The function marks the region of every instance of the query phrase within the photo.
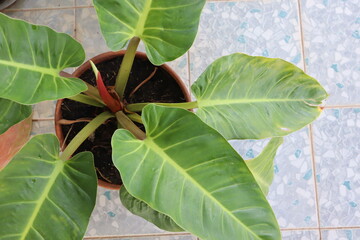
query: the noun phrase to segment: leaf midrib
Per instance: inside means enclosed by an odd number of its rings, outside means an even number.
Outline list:
[[[136,27],[135,28],[134,35],[140,37],[143,35],[144,30],[146,21],[148,17],[150,10],[151,10],[152,0],[146,0],[144,7],[142,11],[139,16],[140,16]]]
[[[269,99],[263,98],[259,98],[257,99],[220,99],[208,100],[204,100],[198,99],[198,106],[201,107],[212,106],[221,105],[238,104],[257,103],[280,102],[302,102],[310,106],[310,104],[306,103],[306,100],[314,100],[312,99],[287,99],[267,98]]]
[[[192,176],[177,164],[168,154],[164,152],[162,148],[157,145],[152,139],[151,137],[147,136],[147,138],[143,141],[148,148],[152,149],[158,154],[167,162],[171,165],[176,169],[181,172],[183,176],[188,176],[188,179],[202,191],[204,195],[211,199],[212,201],[216,203],[216,205],[221,207],[223,211],[223,212],[227,212],[230,216],[257,239],[260,239],[256,233],[255,233],[250,229],[242,222],[232,214],[232,212],[228,209],[220,202],[207,191],[204,187],[194,180]],[[167,158],[168,161],[166,161]]]
[[[24,69],[35,72],[37,72],[49,75],[56,77],[59,77],[59,73],[58,75],[59,69],[51,68],[47,68],[34,65],[27,64],[15,62],[13,61],[0,60],[0,66],[3,65],[17,68]]]
[[[65,165],[63,161],[56,159],[54,164],[54,168],[53,172],[49,175],[49,180],[44,189],[40,197],[36,202],[35,208],[21,236],[20,240],[25,240],[27,235],[32,227],[44,202],[47,198],[57,178],[63,169]]]

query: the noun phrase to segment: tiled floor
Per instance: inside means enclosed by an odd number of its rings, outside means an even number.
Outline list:
[[[221,56],[235,52],[243,52],[248,54],[282,58],[295,64],[320,81],[330,94],[326,108],[321,117],[310,126],[286,137],[275,161],[275,179],[268,196],[283,232],[283,239],[360,239],[360,36],[360,0],[251,0],[227,1],[208,1],[203,11],[198,35],[193,46],[186,55],[169,64],[176,70],[189,87],[212,61]],[[16,4],[4,12],[10,16],[27,20],[31,22],[50,26],[59,31],[68,33],[82,43],[86,50],[88,58],[108,50],[100,33],[96,15],[90,0],[58,0],[54,1],[32,0],[18,0]],[[132,215],[120,205],[118,192],[99,188],[97,202],[85,239],[131,239],[188,240],[197,238],[187,234],[175,234],[162,231],[138,217]],[[53,123],[54,101],[48,101],[35,107],[33,133],[54,132]],[[260,152],[266,141],[232,141],[234,148],[246,158],[251,158]]]

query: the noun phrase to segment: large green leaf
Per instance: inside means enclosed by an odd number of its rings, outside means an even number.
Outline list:
[[[174,232],[180,232],[185,231],[180,227],[168,216],[152,209],[149,205],[142,201],[134,197],[128,192],[124,186],[122,186],[120,190],[120,198],[122,203],[128,210],[134,214],[139,216],[154,224],[158,227],[164,230]]]
[[[197,99],[199,109],[196,113],[201,119],[221,133],[228,139],[258,139],[286,135],[303,127],[315,119],[321,112],[319,105],[327,97],[327,93],[317,81],[295,66],[283,60],[249,56],[244,54],[236,53],[219,59],[212,63],[192,86],[192,91]]]
[[[23,21],[10,18],[5,15],[0,13],[0,70],[1,74],[0,83],[0,97],[8,99],[24,104],[33,104],[41,101],[58,99],[75,95],[87,89],[86,85],[81,80],[74,78],[65,78],[59,76],[59,72],[65,68],[78,66],[84,61],[85,55],[83,48],[80,44],[67,34],[56,32],[48,27],[29,24]]]
[[[59,143],[57,139],[54,135],[47,134],[45,135],[39,135],[31,139],[20,151],[7,166],[0,173],[0,239],[17,239],[22,240],[29,239],[33,240],[42,239],[57,239],[61,240],[68,239],[82,239],[87,227],[90,216],[95,204],[97,183],[96,172],[95,174],[92,154],[88,152],[83,152],[66,161],[59,160]]]
[[[5,99],[0,98],[0,135],[7,131],[10,127],[18,123],[27,118],[31,115],[32,111],[32,107],[31,106],[19,104],[15,102]]]
[[[204,123],[194,114],[185,110],[156,106],[151,104],[145,107],[142,114],[142,119],[146,128],[147,136],[143,141],[136,139],[129,131],[122,129],[115,132],[112,141],[114,164],[119,169],[124,184],[131,195],[145,202],[152,208],[171,217],[179,226],[205,240],[242,239],[280,239],[279,229],[274,215],[266,199],[244,161],[220,134]]]
[[[269,188],[273,180],[274,174],[274,169],[273,165],[277,150],[283,142],[283,138],[279,137],[275,138],[272,138],[262,152],[256,157],[252,159],[244,161],[249,168],[256,180],[261,189],[266,196],[269,192]]]
[[[160,65],[165,62],[173,60],[181,56],[191,47],[197,32],[199,21],[201,11],[206,1],[204,0],[179,0],[175,1],[165,0],[105,0],[93,0],[94,4],[99,20],[102,33],[107,43],[108,47],[115,51],[122,49],[132,37],[136,36],[143,40],[149,60],[155,65]]]

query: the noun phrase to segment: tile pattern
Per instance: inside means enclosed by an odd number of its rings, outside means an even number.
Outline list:
[[[77,6],[93,6],[92,0],[75,0],[76,7]]]
[[[101,34],[100,27],[97,18],[96,12],[94,8],[80,8],[75,10],[76,18],[76,38],[83,46],[85,50],[86,55],[86,59],[89,59],[101,53],[105,52],[110,51],[106,44],[104,39]]]
[[[45,101],[34,105],[33,108],[33,119],[52,119],[54,118],[56,103],[58,101]]]
[[[110,190],[100,187],[98,187],[97,202],[96,206],[93,212],[87,231],[86,236],[119,235],[139,234],[152,233],[161,233],[165,231],[159,229],[154,225],[139,217],[134,215],[121,205],[118,191]]]
[[[74,36],[74,30],[75,18],[73,9],[61,9],[59,10],[44,10],[28,11],[24,11],[6,12],[7,15],[11,17],[20,19],[28,21],[34,24],[46,25],[50,27],[59,32],[67,33],[68,34]],[[50,1],[41,1],[44,2],[52,2]],[[31,2],[30,0],[26,2]]]
[[[210,64],[219,57],[233,53],[240,52],[253,55],[271,57],[279,57],[298,65],[302,66],[301,62],[300,33],[298,26],[298,18],[296,1],[290,0],[261,0],[263,1],[218,2],[211,2],[206,4],[201,16],[199,31],[195,42],[190,51],[191,63],[191,82],[195,81],[198,77],[206,68]]]
[[[275,213],[281,228],[317,227],[317,220],[315,204],[314,184],[311,160],[310,144],[309,140],[308,129],[305,128],[284,138],[284,144],[278,150],[274,163],[274,180],[267,197]],[[252,140],[240,141],[238,140],[230,142],[244,159],[249,159],[258,155],[269,140],[262,140],[258,141]]]
[[[55,134],[54,123],[54,121],[51,121],[48,120],[44,121],[33,121],[32,129],[31,132],[31,136],[34,136],[40,134],[50,133]]]
[[[326,230],[322,231],[322,239],[325,240],[353,240],[360,239],[360,229],[345,229],[341,230]]]
[[[317,163],[318,181],[320,202],[321,226],[327,227],[330,226],[360,226],[360,143],[359,139],[360,133],[360,109],[330,109],[325,111],[321,118],[314,124],[315,151]]]
[[[305,44],[305,50],[308,73],[319,80],[330,94],[328,104],[333,105],[360,104],[360,57],[360,4],[358,0],[349,0],[345,1],[341,0],[328,1],[302,0],[304,36]]]
[[[282,239],[285,240],[319,240],[319,235],[318,231],[283,231],[282,234]]]
[[[170,64],[179,73],[185,82],[194,81],[212,61],[221,56],[236,52],[243,52],[247,54],[282,58],[302,67],[305,59],[307,73],[319,79],[331,95],[327,104],[334,105],[360,104],[359,85],[360,67],[360,5],[358,0],[278,0],[218,1],[212,0],[207,3],[202,15],[198,35],[190,53]],[[360,164],[360,148],[358,138],[360,134],[360,109],[327,109],[320,119],[314,123],[313,137],[315,146],[316,174],[320,208],[320,227],[329,227],[321,231],[322,239],[360,239],[360,214],[358,201],[360,192],[359,168]],[[308,128],[306,128],[285,138],[285,143],[280,149],[275,161],[275,178],[268,197],[282,228],[300,229],[296,231],[283,231],[283,239],[320,239],[319,231],[313,230],[306,230],[302,228],[316,228],[318,224],[316,216],[313,174],[315,170],[311,166],[311,151]],[[30,0],[18,0],[6,13],[10,16],[49,26],[73,36],[84,45],[89,58],[100,52],[108,50],[100,32],[91,0],[58,0],[50,1]],[[122,234],[127,237],[115,237],[107,239],[135,239],[127,235],[140,234],[163,234],[164,232],[142,219],[132,215],[120,205],[117,192],[99,188],[96,207],[92,216],[87,233],[87,237]],[[236,141],[231,144],[247,159],[256,156],[266,144],[266,141]],[[34,106],[34,118],[52,118],[54,102],[50,101]],[[48,121],[34,121],[32,135],[44,133],[54,133],[53,120]],[[197,238],[190,236],[149,236],[136,239],[149,239],[170,240],[179,239],[188,240]],[[331,229],[346,226],[350,229]],[[297,13],[299,3],[301,15]],[[302,46],[301,32],[305,44]],[[305,56],[301,55],[303,46]],[[303,28],[300,30],[300,19]],[[68,73],[74,69],[67,69]]]
[[[18,0],[8,9],[15,10],[31,9],[42,8],[54,8],[69,7],[73,7],[74,5],[74,1],[76,0],[53,0],[49,1],[39,0]]]

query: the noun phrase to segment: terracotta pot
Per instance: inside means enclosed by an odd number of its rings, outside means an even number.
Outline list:
[[[64,143],[64,136],[62,132],[61,125],[58,123],[60,119],[62,119],[61,105],[63,101],[63,99],[57,101],[55,112],[55,128],[56,134],[60,142],[60,146],[62,146],[62,150],[67,146]],[[159,66],[171,75],[176,81],[184,95],[187,102],[191,102],[191,97],[186,87],[180,78],[168,65],[164,64],[164,65]],[[95,64],[101,63],[101,62],[109,60],[119,56],[123,56],[125,54],[125,50],[115,52],[109,52],[98,55],[91,59]],[[67,77],[79,77],[87,70],[92,68],[88,60],[78,68],[76,70],[73,74],[68,74],[64,72],[60,75]],[[110,189],[116,190],[120,189],[120,185],[112,184],[104,181],[98,178],[98,185],[105,188]],[[146,54],[141,52],[136,52],[136,58],[144,59],[148,60]]]

